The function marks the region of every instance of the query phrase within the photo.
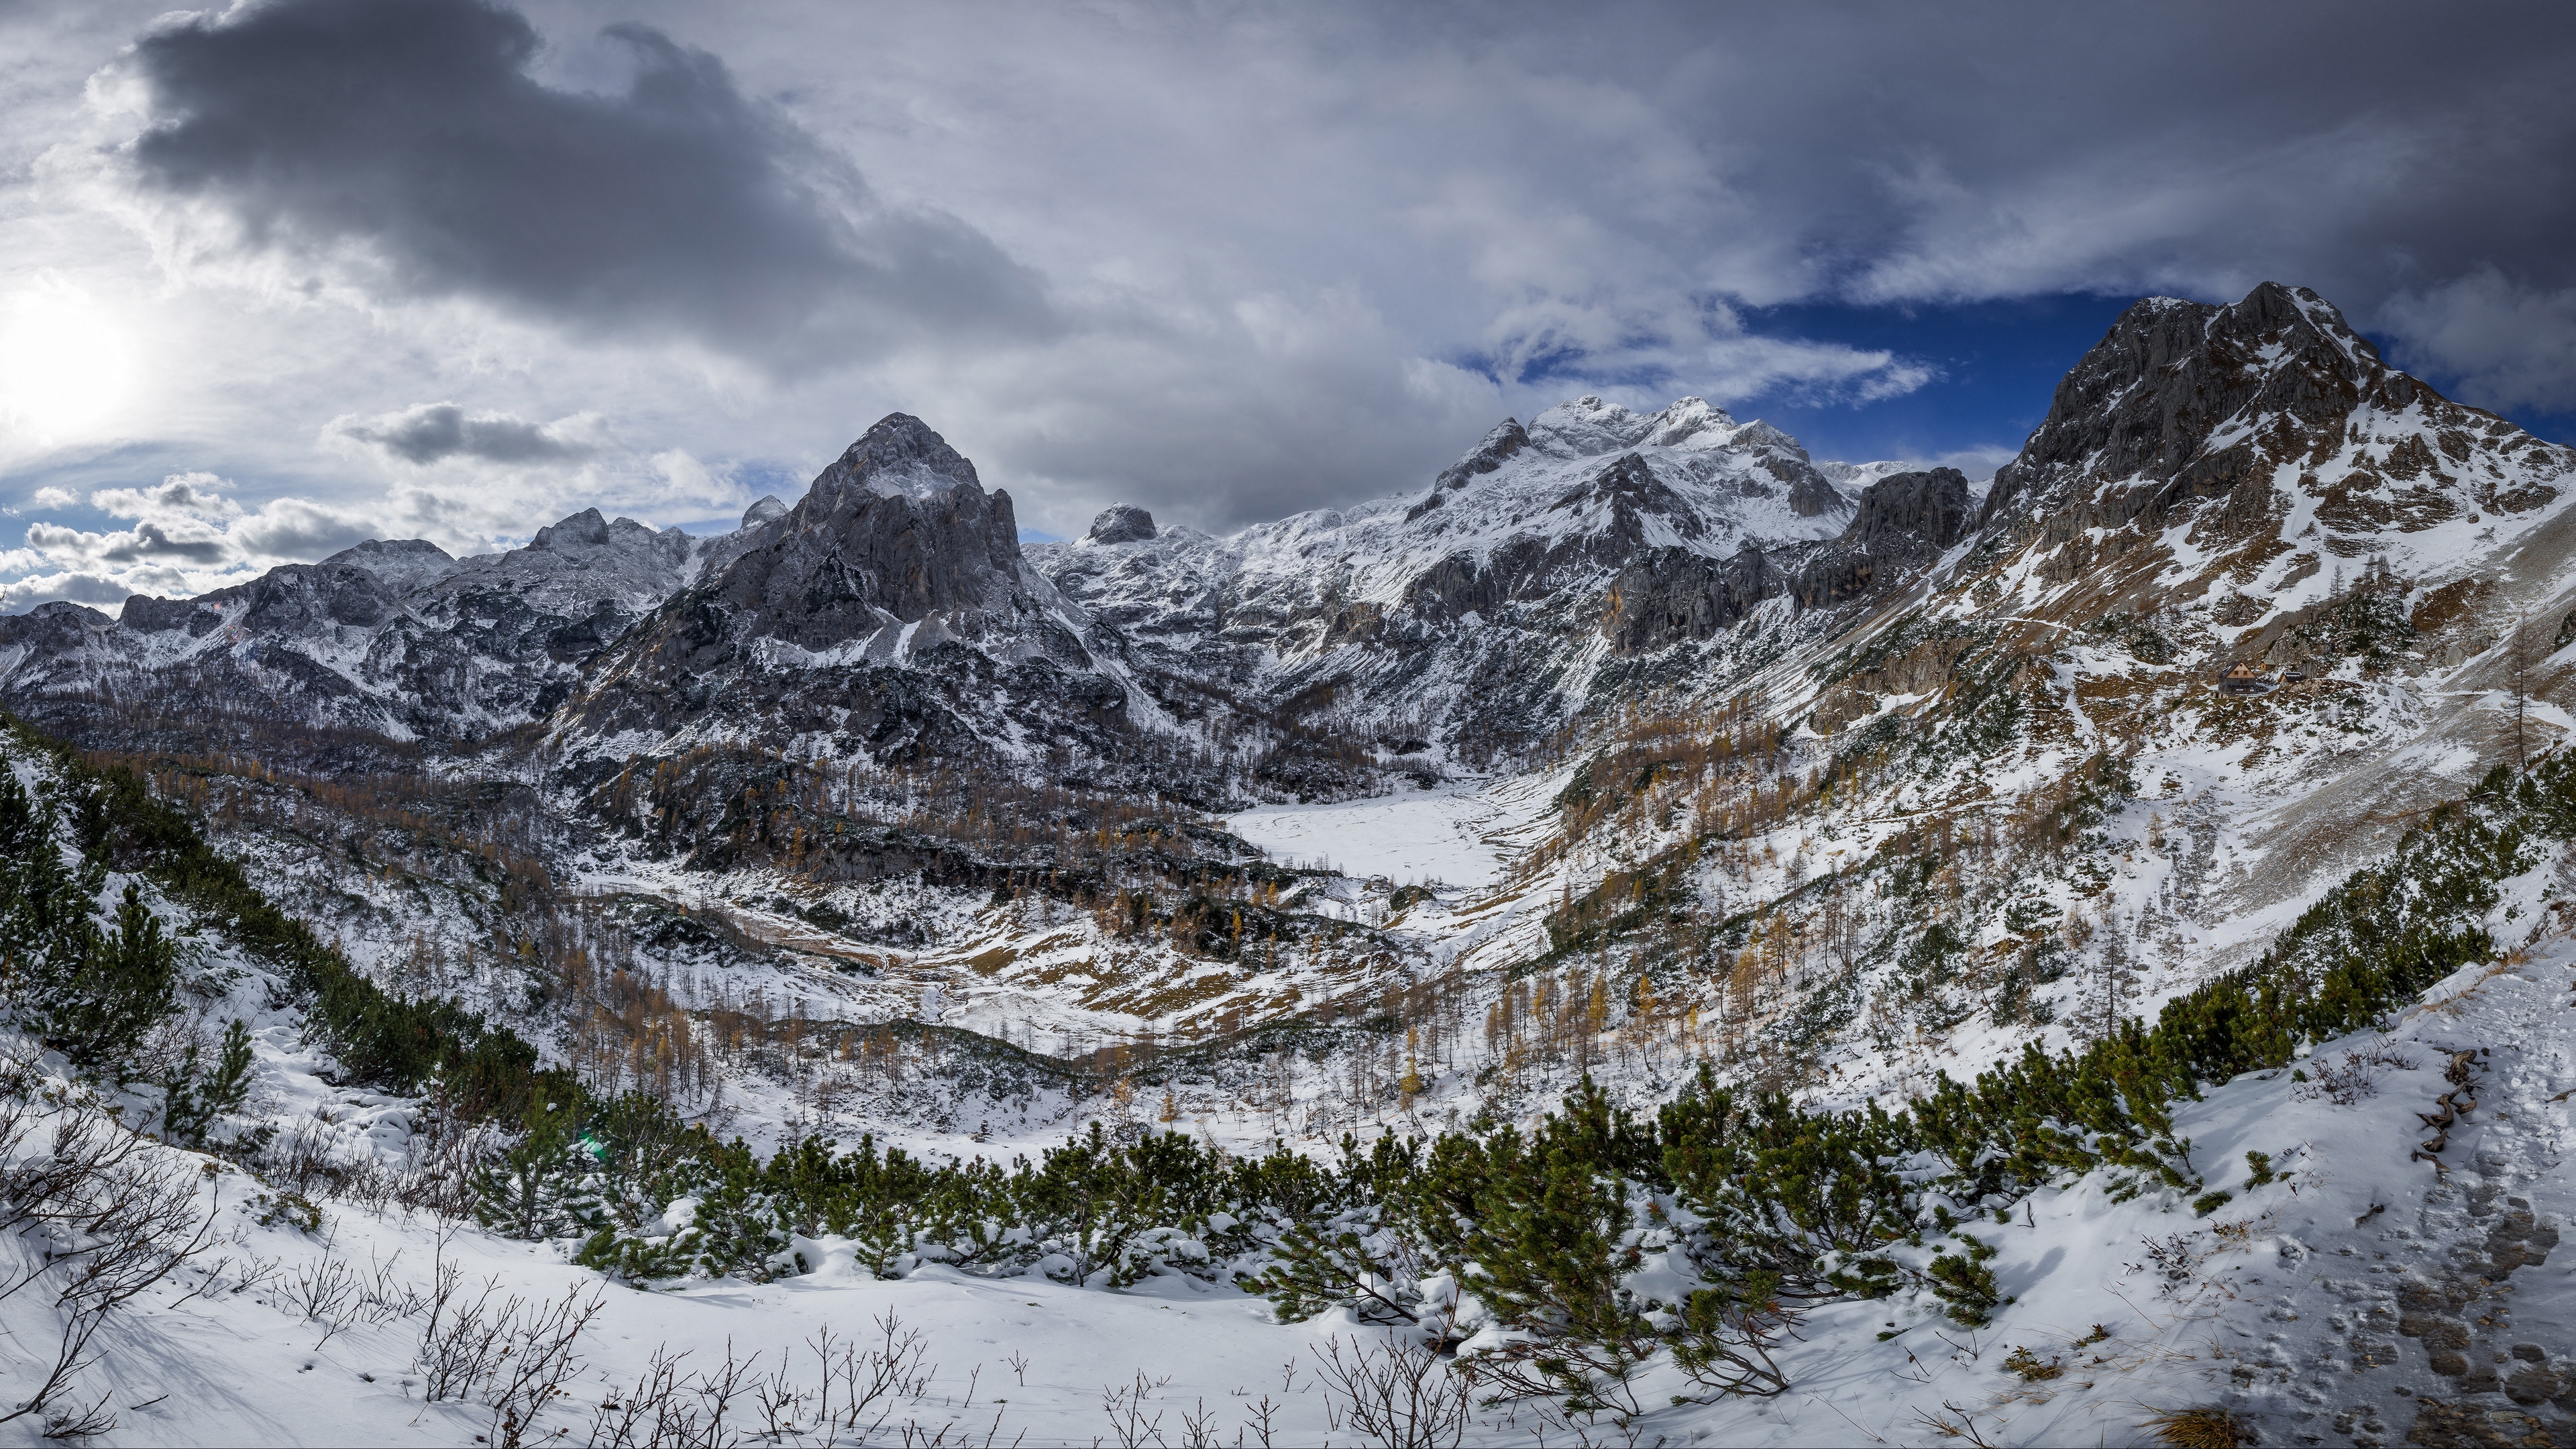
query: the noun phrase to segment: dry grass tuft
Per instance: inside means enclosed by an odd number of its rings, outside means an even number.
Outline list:
[[[2250,1431],[2232,1412],[2217,1408],[2200,1407],[2153,1414],[2146,1423],[2159,1442],[2181,1449],[2241,1449],[2252,1442]]]

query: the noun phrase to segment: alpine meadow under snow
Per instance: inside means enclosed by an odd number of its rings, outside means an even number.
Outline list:
[[[921,418],[878,420],[797,499],[766,498],[714,537],[579,513],[496,555],[383,539],[201,596],[0,615],[0,1077],[0,1436],[127,1443],[734,1444],[2564,1444],[2576,1440],[2576,1268],[2556,1248],[2576,1199],[2576,455],[2396,371],[2315,292],[2267,282],[2233,305],[2142,299],[2072,366],[2021,453],[1994,475],[1815,459],[1783,431],[1691,397],[1648,415],[1588,395],[1491,429],[1452,466],[1405,494],[1210,536],[1119,505],[1076,540],[1023,547],[1012,501]]]

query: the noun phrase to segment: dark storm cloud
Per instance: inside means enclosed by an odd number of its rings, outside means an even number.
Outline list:
[[[583,457],[597,451],[591,444],[563,437],[543,425],[497,413],[470,414],[454,403],[424,404],[373,419],[336,419],[331,429],[339,434],[380,448],[389,455],[423,466],[458,456],[500,463],[563,461]]]
[[[208,564],[223,561],[231,552],[222,540],[206,538],[174,538],[164,525],[144,521],[124,536],[110,535],[112,542],[97,553],[97,560],[104,563],[122,563],[154,561]]]
[[[592,95],[551,88],[530,77],[540,36],[517,12],[475,0],[276,0],[223,14],[188,16],[150,32],[136,46],[135,67],[149,94],[150,122],[133,149],[143,183],[159,192],[217,202],[252,247],[353,260],[381,291],[416,297],[470,296],[592,333],[673,333],[776,368],[880,353],[903,335],[934,329],[991,337],[1043,330],[1047,312],[1033,277],[955,218],[882,206],[856,175],[737,89],[722,61],[639,24],[612,25],[602,34],[626,52],[634,72],[623,94]]]
[[[1687,155],[1663,218],[1641,207],[1629,232],[1694,263],[1714,290],[1753,303],[1827,300],[1895,306],[2083,292],[2235,298],[2266,278],[2314,286],[2365,323],[2394,331],[2417,363],[2498,401],[2566,393],[2576,309],[2576,112],[2564,80],[2576,58],[2576,28],[2563,4],[2496,4],[2435,20],[2415,5],[2370,0],[2330,6],[1810,5],[1731,10],[1662,6],[1618,12],[1546,40],[1555,56],[1539,58],[1523,26],[1502,27],[1497,45],[1543,70],[1628,81]],[[1639,33],[1661,38],[1641,55]]]

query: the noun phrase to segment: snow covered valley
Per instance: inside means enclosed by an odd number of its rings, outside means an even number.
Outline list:
[[[1504,1310],[1527,1286],[1415,1256],[1389,1197],[1351,1197],[1316,1238],[1273,1196],[1211,1211],[1169,1200],[1121,1224],[1046,1227],[1031,1195],[996,1239],[936,1217],[791,1223],[726,1271],[646,1270],[655,1253],[708,1253],[725,1187],[711,1180],[621,1229],[580,1138],[568,1177],[538,1158],[471,1158],[441,1094],[391,1095],[351,1084],[276,964],[173,901],[165,906],[197,1029],[232,1015],[248,1027],[248,1086],[202,1152],[130,1132],[170,1108],[154,1093],[81,1086],[34,1022],[12,1038],[0,1146],[16,1256],[5,1306],[16,1442],[83,1436],[116,1443],[1709,1444],[2260,1442],[2552,1443],[2576,1424],[2576,1270],[2556,1248],[2576,1199],[2565,1161],[2576,1112],[2576,883],[2568,844],[2513,845],[2511,803],[2434,831],[2392,870],[2426,892],[2394,922],[2471,958],[2357,1030],[2299,1044],[2288,1060],[2174,1096],[2128,1087],[2138,1135],[2057,1140],[2058,1164],[1979,1196],[1976,1165],[1911,1146],[1894,1157],[1895,1233],[1841,1260],[1867,1284],[1756,1304],[1710,1338],[1645,1339],[1581,1394],[1518,1391],[1531,1325]],[[1601,1262],[1652,1333],[1704,1272],[1728,1190],[1672,1157],[1713,1128],[1665,1118],[1666,1163],[1614,1187]],[[1361,1254],[1357,1295],[1334,1303],[1297,1296],[1335,1251]],[[1140,1121],[1132,1152],[1196,1154],[1189,1120]],[[79,798],[40,758],[18,754],[15,775],[47,800]],[[2361,950],[2370,932],[2305,927],[2295,953]],[[2576,770],[2556,765],[2521,796],[2526,815],[2576,785]],[[131,883],[164,900],[153,870],[95,878],[102,910]],[[1727,1379],[1688,1347],[1721,1344],[1760,1371]],[[1329,1224],[1359,1233],[1334,1251]]]
[[[2576,1200],[2565,1162],[2576,1090],[2576,941],[2552,934],[2506,964],[2479,964],[2438,985],[2387,1030],[2323,1043],[2301,1065],[2216,1086],[2176,1122],[2226,1203],[2199,1215],[2164,1191],[2120,1201],[2100,1174],[2041,1191],[1957,1231],[1989,1244],[2006,1303],[1980,1328],[1955,1323],[1929,1295],[1849,1302],[1808,1315],[1779,1357],[1790,1387],[1776,1398],[1665,1405],[1693,1387],[1664,1363],[1647,1370],[1634,1422],[1470,1408],[1458,1428],[1464,1442],[1755,1444],[2136,1442],[2166,1416],[2222,1401],[2266,1442],[2522,1443],[2566,1433],[2576,1381],[2576,1267],[2555,1246]],[[886,1280],[855,1266],[847,1241],[815,1240],[815,1271],[769,1283],[707,1281],[654,1291],[606,1282],[546,1245],[514,1242],[436,1217],[328,1201],[301,1220],[248,1173],[207,1158],[201,1195],[217,1226],[213,1244],[107,1324],[82,1389],[116,1420],[110,1443],[504,1443],[506,1414],[525,1411],[519,1442],[1400,1443],[1360,1428],[1329,1353],[1353,1360],[1400,1336],[1341,1311],[1281,1324],[1263,1299],[1174,1272],[1119,1292],[928,1265]],[[448,1329],[462,1312],[505,1343],[565,1303],[586,1323],[544,1375],[545,1403],[500,1371],[431,1399],[443,1349],[433,1306],[449,1271]],[[379,1099],[329,1089],[264,1046],[276,1113],[338,1113],[353,1137],[398,1152],[402,1134],[360,1131],[402,1116]],[[51,1357],[41,1288],[9,1305],[18,1394]],[[851,1387],[826,1373],[846,1345],[897,1381],[846,1421]],[[658,1438],[615,1427],[652,1385],[658,1357],[678,1370]],[[2438,1155],[2418,1150],[2443,1094],[2463,1107]],[[2270,1182],[2252,1183],[2248,1153],[2269,1159]],[[38,1443],[39,1421],[8,1426],[18,1442]],[[13,1161],[45,1139],[41,1128],[13,1142]]]

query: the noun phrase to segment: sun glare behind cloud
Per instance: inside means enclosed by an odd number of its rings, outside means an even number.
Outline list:
[[[0,300],[0,425],[18,441],[50,446],[86,439],[107,432],[135,388],[135,353],[126,330],[84,291],[60,281],[40,280]]]

